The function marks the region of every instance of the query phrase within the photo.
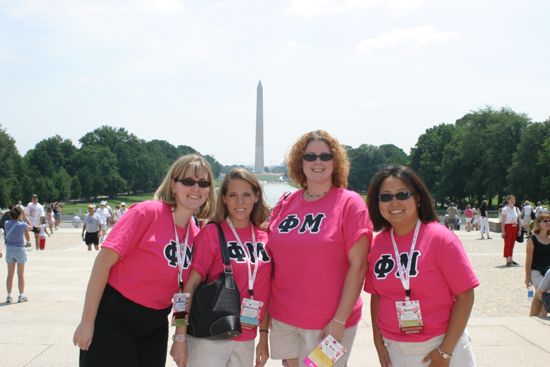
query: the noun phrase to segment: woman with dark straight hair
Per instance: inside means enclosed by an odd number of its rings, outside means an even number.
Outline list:
[[[373,338],[381,366],[436,366],[473,367],[475,363],[469,337],[465,329],[474,301],[474,288],[479,284],[463,246],[454,233],[439,223],[429,191],[418,175],[409,166],[393,165],[385,168],[372,179],[368,192],[367,201],[369,212],[375,230],[382,230],[374,239],[368,257],[368,270],[364,289],[371,294],[371,316],[373,327]]]

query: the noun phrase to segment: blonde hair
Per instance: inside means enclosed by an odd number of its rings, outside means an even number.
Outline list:
[[[264,198],[263,191],[259,182],[255,175],[243,168],[235,168],[226,174],[220,186],[217,199],[216,210],[212,220],[218,222],[224,221],[228,214],[226,206],[223,202],[223,198],[227,193],[228,187],[231,180],[242,180],[250,184],[254,193],[258,198],[257,202],[255,202],[252,211],[250,215],[250,219],[253,224],[259,227],[265,222],[269,215],[269,208]]]
[[[195,154],[189,154],[179,157],[170,167],[162,182],[156,191],[154,197],[155,200],[159,200],[174,207],[176,206],[175,195],[171,188],[171,184],[174,179],[192,176],[201,177],[206,173],[207,178],[212,184],[209,191],[207,200],[198,210],[196,214],[199,218],[207,218],[212,215],[215,209],[216,197],[213,176],[210,165],[203,157]]]
[[[544,212],[537,216],[534,222],[534,227],[533,232],[538,235],[540,235],[541,229],[542,229],[540,223],[545,219],[550,219],[550,213]]]
[[[303,171],[302,164],[303,155],[308,144],[313,141],[323,141],[328,145],[330,150],[333,155],[333,161],[334,167],[332,175],[332,183],[334,187],[347,187],[347,181],[350,168],[350,164],[346,151],[336,138],[332,137],[329,133],[323,130],[315,130],[307,133],[301,136],[298,140],[292,147],[288,155],[286,160],[288,167],[288,175],[303,188],[307,188],[307,180]]]

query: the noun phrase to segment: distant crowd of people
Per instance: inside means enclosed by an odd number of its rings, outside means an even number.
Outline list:
[[[28,298],[25,293],[25,265],[27,261],[27,253],[32,247],[31,241],[34,240],[36,250],[41,251],[46,250],[46,239],[51,236],[60,228],[61,220],[62,204],[58,202],[42,205],[38,199],[38,195],[33,194],[30,201],[26,206],[22,205],[21,201],[11,204],[5,212],[1,213],[0,224],[0,240],[5,243],[5,255],[0,246],[0,258],[4,257],[8,267],[6,286],[7,292],[6,303],[21,302],[27,302]],[[106,234],[108,229],[118,221],[127,210],[125,202],[118,205],[114,211],[108,206],[106,201],[101,201],[101,207],[96,211],[92,209],[90,217],[90,208],[95,209],[94,205],[89,205],[89,211],[85,218],[83,232],[84,239],[84,229],[93,232],[93,222],[97,217],[97,225],[101,225]],[[16,299],[12,294],[14,274],[17,274],[19,295]],[[98,250],[99,239],[95,241],[92,233],[90,243],[87,236],[85,242],[90,250],[92,242]],[[73,227],[80,227],[81,219],[76,213],[73,220]]]
[[[505,259],[505,267],[521,266],[513,258],[516,242],[522,242],[526,239],[525,284],[531,291],[532,297],[530,315],[545,317],[550,310],[550,212],[539,200],[534,208],[529,200],[525,200],[521,206],[516,205],[516,199],[514,195],[508,195],[498,209],[498,218],[502,237],[504,242],[503,255]],[[451,230],[460,229],[461,215],[465,217],[466,231],[480,230],[482,240],[486,236],[491,240],[488,221],[487,202],[485,199],[479,209],[472,208],[468,204],[462,213],[452,202],[448,207],[445,218],[445,224]]]

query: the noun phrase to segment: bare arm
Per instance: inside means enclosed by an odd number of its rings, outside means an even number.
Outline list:
[[[531,270],[533,259],[534,246],[533,242],[531,238],[529,238],[526,245],[526,251],[525,272],[525,283],[526,287],[528,287],[532,284],[531,279]]]
[[[73,340],[74,345],[78,346],[83,350],[88,350],[93,338],[94,326],[100,301],[107,282],[111,267],[119,260],[119,255],[112,250],[103,247],[98,254],[94,263],[87,288],[82,316],[81,321],[74,333]]]
[[[181,342],[174,342],[171,347],[170,354],[178,367],[184,367],[187,361],[188,356],[187,341],[183,341]],[[196,289],[201,282],[203,277],[199,274],[196,270],[192,269],[183,290],[183,293],[190,293],[189,304],[189,311],[192,306],[192,300],[193,294]],[[187,325],[183,325],[181,326],[176,326],[175,334],[181,334],[186,335],[187,331]]]
[[[382,335],[379,328],[377,324],[377,318],[379,302],[379,295],[375,294],[371,294],[371,299],[370,307],[371,313],[371,318],[374,344],[378,355],[379,361],[381,367],[391,367],[391,363],[388,351],[384,343]]]
[[[263,318],[260,323],[259,328],[259,339],[258,343],[256,347],[256,352],[255,367],[263,367],[267,362],[269,358],[268,333],[270,321],[270,314],[266,311]]]
[[[349,268],[345,279],[341,297],[338,307],[331,321],[322,331],[320,337],[323,338],[330,333],[336,340],[341,341],[344,333],[345,323],[349,316],[353,308],[362,289],[367,269],[368,269],[367,258],[369,246],[369,239],[365,236],[361,236],[348,252]]]

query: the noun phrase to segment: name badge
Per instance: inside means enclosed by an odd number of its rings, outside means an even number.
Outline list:
[[[400,329],[403,334],[415,334],[422,333],[423,329],[423,323],[420,305],[420,302],[417,300],[406,300],[404,301],[396,301],[396,307],[397,315]]]
[[[304,360],[304,364],[308,367],[331,367],[347,352],[346,348],[330,335],[328,335]]]
[[[261,309],[263,306],[263,302],[256,300],[247,298],[243,298],[241,305],[241,310],[240,319],[242,328],[247,329],[252,329],[256,328],[259,324],[259,317]]]
[[[190,293],[175,293],[172,299],[172,319],[171,326],[182,326],[187,325],[188,316],[189,312],[189,305]]]

